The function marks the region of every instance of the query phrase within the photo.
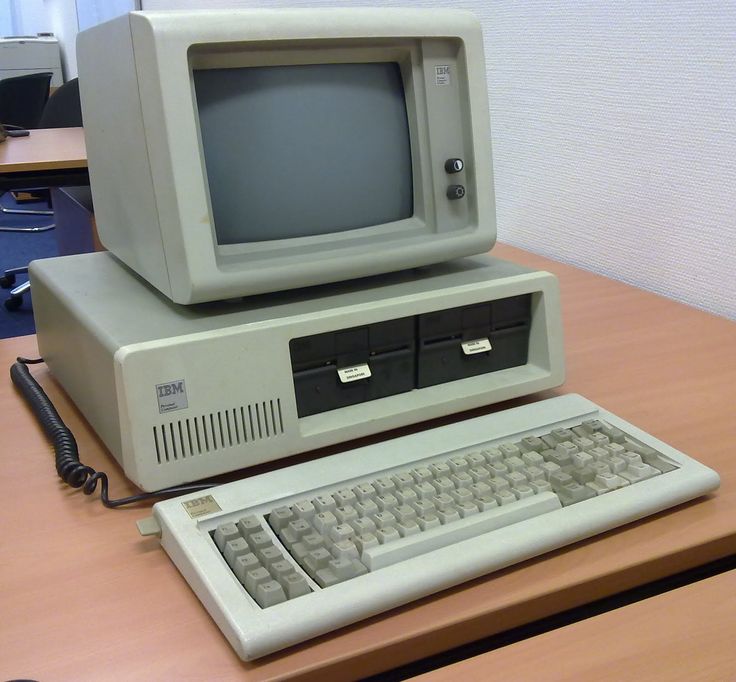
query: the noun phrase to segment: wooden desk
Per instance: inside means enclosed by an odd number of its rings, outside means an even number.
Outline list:
[[[9,190],[37,185],[44,186],[61,186],[89,184],[84,134],[82,128],[60,128],[56,129],[31,129],[29,137],[9,138],[0,145],[0,190]]]
[[[413,678],[413,682],[484,682],[488,680],[536,680],[542,682],[569,680],[588,680],[618,682],[622,680],[684,682],[706,681],[712,682],[736,679],[736,657],[733,652],[736,615],[733,598],[736,593],[736,571],[730,571],[591,618]]]
[[[0,172],[21,172],[43,170],[55,170],[63,168],[86,168],[87,162],[84,133],[82,128],[59,128],[55,129],[41,129],[31,130],[29,137],[9,138],[0,145]]]
[[[154,538],[140,539],[134,521],[147,515],[147,509],[106,510],[99,502],[67,488],[56,478],[50,449],[28,411],[10,385],[6,370],[15,354],[33,355],[37,352],[33,336],[0,341],[0,420],[4,470],[0,479],[5,533],[0,548],[0,583],[3,589],[0,678],[97,680],[101,677],[155,680],[189,679],[254,680],[299,676],[321,680],[350,679],[384,670],[736,552],[736,459],[733,450],[736,426],[733,416],[736,375],[736,324],[608,279],[500,245],[493,254],[558,274],[561,283],[568,366],[567,384],[532,398],[577,391],[718,470],[723,487],[713,496],[420,601],[254,663],[241,663]],[[44,368],[32,369],[77,437],[82,460],[109,473],[115,498],[133,490]],[[519,404],[519,399],[487,410]]]

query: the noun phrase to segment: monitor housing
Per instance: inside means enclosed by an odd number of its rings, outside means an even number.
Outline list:
[[[487,251],[495,242],[496,228],[487,93],[480,23],[469,13],[451,10],[313,9],[133,12],[79,34],[78,43],[80,89],[95,214],[101,241],[113,254],[176,303],[189,304],[328,283],[411,268]]]

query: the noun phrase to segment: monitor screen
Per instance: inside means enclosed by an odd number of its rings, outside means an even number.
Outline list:
[[[409,218],[413,212],[413,184],[409,128],[403,83],[399,65],[391,62],[321,64],[194,70],[193,78],[215,233],[219,244],[233,244],[293,238],[346,231]]]

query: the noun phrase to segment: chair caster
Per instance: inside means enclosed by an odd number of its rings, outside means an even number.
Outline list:
[[[25,293],[30,292],[31,286],[30,281],[26,281],[10,290],[9,297],[4,301],[5,308],[9,311],[14,311],[19,309],[23,302],[23,297]]]
[[[21,307],[23,300],[22,295],[14,295],[10,294],[12,295],[6,299],[4,303],[5,308],[9,311],[13,311],[17,310]]]
[[[15,284],[16,278],[14,274],[7,274],[0,276],[0,287],[4,289],[9,289]]]

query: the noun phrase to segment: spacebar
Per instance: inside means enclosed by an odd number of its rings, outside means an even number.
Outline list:
[[[491,509],[438,527],[385,544],[365,549],[361,556],[361,560],[371,571],[379,569],[476,536],[561,508],[561,504],[556,494],[549,492],[543,492],[531,497],[525,498],[509,504]]]

